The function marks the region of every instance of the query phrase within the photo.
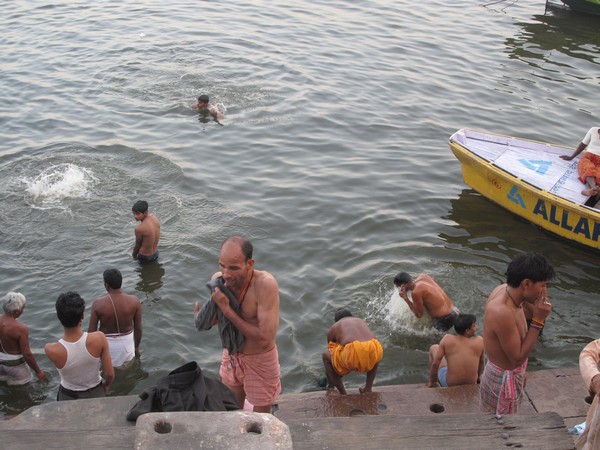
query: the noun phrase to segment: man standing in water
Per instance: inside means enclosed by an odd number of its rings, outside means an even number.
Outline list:
[[[102,397],[106,394],[114,380],[114,374],[107,340],[104,334],[100,331],[89,333],[82,331],[82,326],[85,307],[85,301],[75,292],[71,291],[59,295],[55,305],[58,318],[64,329],[63,338],[57,342],[45,344],[45,352],[49,360],[57,367],[61,380],[57,397],[57,401]],[[101,364],[104,372],[105,380],[102,380],[100,369]]]
[[[405,301],[410,309],[417,318],[421,318],[426,310],[434,322],[434,326],[438,331],[445,332],[449,330],[453,325],[460,312],[446,293],[429,275],[421,274],[414,279],[406,272],[399,272],[394,279],[394,284],[398,288],[400,295]],[[412,300],[407,296],[410,291]]]
[[[135,296],[126,294],[121,291],[122,281],[122,275],[118,269],[108,269],[103,272],[104,286],[108,294],[93,301],[88,332],[102,331],[108,340],[113,367],[119,367],[135,358],[140,356],[140,344],[142,337],[142,310],[140,300]]]
[[[22,385],[32,381],[33,377],[29,368],[33,370],[39,379],[45,381],[46,377],[39,367],[29,347],[29,340],[28,327],[17,320],[22,314],[25,307],[26,299],[23,294],[15,292],[10,292],[2,298],[2,305],[4,313],[0,318],[0,380],[6,381],[8,385]]]
[[[329,329],[327,333],[328,349],[322,355],[329,385],[335,386],[343,396],[347,393],[343,383],[342,377],[353,371],[366,373],[366,382],[364,387],[359,388],[360,393],[371,392],[373,383],[377,372],[378,364],[383,356],[383,348],[370,329],[365,321],[359,318],[353,317],[349,310],[341,308],[336,311],[334,318],[335,322]]]
[[[241,347],[232,354],[224,347],[220,371],[221,381],[232,390],[241,408],[247,397],[255,412],[272,412],[272,407],[281,391],[280,369],[276,339],[279,322],[279,289],[275,278],[268,272],[254,269],[253,246],[249,240],[240,236],[231,236],[225,240],[221,247],[219,261],[220,272],[215,273],[212,279],[222,276],[225,285],[237,301],[239,307],[237,312],[231,307],[229,298],[217,287],[212,295],[211,299],[234,327],[242,333],[245,339]],[[197,323],[200,305],[196,303],[194,312]]]
[[[554,270],[545,257],[538,253],[521,253],[509,263],[506,274],[506,282],[493,290],[486,303],[484,311],[483,334],[484,347],[488,360],[481,377],[480,394],[481,406],[484,411],[499,414],[517,413],[523,397],[528,356],[533,349],[546,319],[551,311],[551,305],[547,300],[547,281],[554,277]],[[533,316],[531,324],[528,330],[523,307],[524,303],[533,304]]]
[[[159,254],[157,247],[160,237],[160,224],[156,216],[148,213],[148,203],[143,200],[139,200],[132,206],[132,212],[135,219],[141,223],[136,226],[134,231],[136,239],[132,254],[133,258],[138,260],[140,264],[144,264],[158,260]]]

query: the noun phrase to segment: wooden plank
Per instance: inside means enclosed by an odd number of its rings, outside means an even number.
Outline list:
[[[515,448],[552,450],[557,449],[574,449],[573,439],[567,433],[562,418],[556,413],[544,413],[542,414],[518,414],[505,416],[499,421],[491,414],[466,414],[419,416],[362,416],[350,418],[324,418],[304,420],[298,419],[288,422],[295,450],[331,449],[332,450],[353,448],[368,449],[462,449]]]
[[[136,431],[135,427],[117,427],[119,428],[87,429],[74,430],[70,428],[62,429],[56,428],[52,430],[29,429],[19,430],[6,430],[0,431],[0,441],[3,449],[18,450],[45,449],[68,449],[79,450],[84,449],[88,450],[127,449],[134,449]]]

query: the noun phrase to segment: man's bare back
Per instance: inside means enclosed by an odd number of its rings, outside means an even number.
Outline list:
[[[345,317],[332,325],[327,334],[327,338],[329,342],[334,342],[345,345],[351,342],[358,341],[364,342],[372,339],[375,337],[364,320],[356,317]]]
[[[440,344],[443,348],[448,370],[446,377],[447,382],[449,386],[468,384],[476,384],[479,376],[483,368],[483,357],[484,353],[483,344],[483,338],[479,336],[469,338],[464,336],[456,336],[448,334],[442,340]]]
[[[148,212],[148,204],[144,201],[139,201],[134,204],[132,210],[135,220],[141,222],[136,226],[134,231],[136,240],[132,254],[133,258],[143,257],[147,258],[157,254],[158,248],[158,244],[160,237],[160,223],[156,217]]]
[[[141,309],[141,305],[139,299],[132,295],[121,293],[116,294],[112,293],[112,302],[108,294],[95,300],[92,306],[92,310],[90,318],[90,331],[94,331],[98,330],[108,334],[121,333],[121,334],[130,332],[134,327],[134,320]],[[93,323],[98,324],[97,328],[91,329]]]

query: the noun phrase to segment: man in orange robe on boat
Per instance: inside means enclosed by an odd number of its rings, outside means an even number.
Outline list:
[[[591,127],[575,151],[572,155],[561,155],[560,158],[569,161],[576,157],[584,150],[586,150],[584,154],[581,158],[578,164],[578,168],[579,180],[588,187],[582,191],[582,195],[591,196],[597,196],[600,192],[600,127]]]
[[[348,309],[340,308],[335,313],[335,323],[329,329],[327,334],[328,348],[322,356],[327,376],[328,384],[337,388],[342,396],[347,393],[343,383],[342,377],[353,371],[366,373],[366,382],[364,387],[359,388],[359,393],[371,392],[379,362],[383,356],[383,348],[364,320],[354,317]]]

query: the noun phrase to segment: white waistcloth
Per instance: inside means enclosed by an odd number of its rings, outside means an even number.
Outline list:
[[[133,330],[126,334],[108,334],[106,335],[109,346],[112,363],[114,367],[119,367],[132,360],[135,355],[135,347]]]
[[[0,364],[0,381],[5,381],[9,385],[21,385],[32,381],[33,377],[31,372],[27,364],[24,362],[14,366],[8,366]],[[0,361],[15,361],[24,357],[21,355],[14,355],[0,352]]]

